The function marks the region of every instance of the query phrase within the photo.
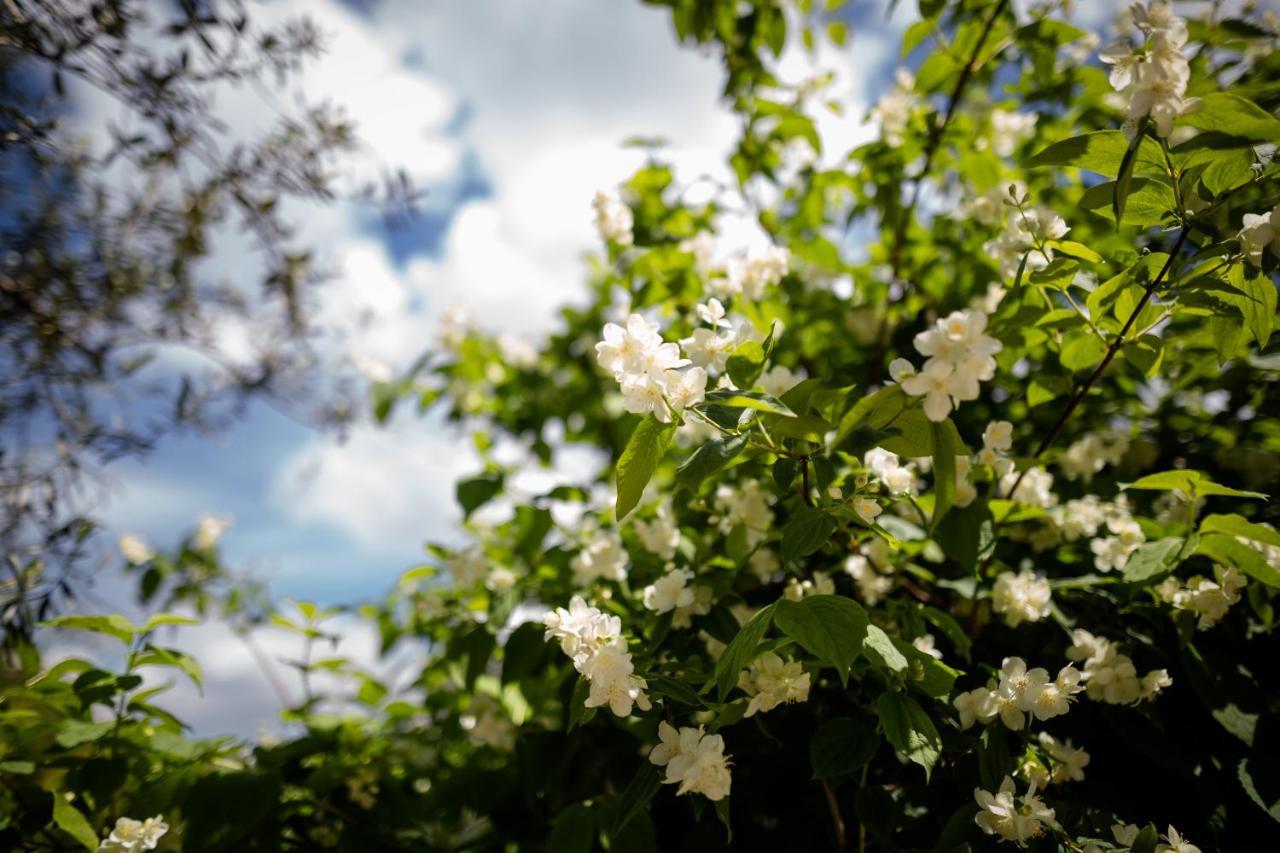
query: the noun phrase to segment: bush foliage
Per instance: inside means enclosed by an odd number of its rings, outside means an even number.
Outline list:
[[[127,651],[123,670],[76,658],[48,662],[24,645],[0,697],[0,838],[24,850],[128,846],[157,828],[115,822],[161,816],[160,849],[717,849],[989,850],[1014,844],[1059,851],[1262,850],[1280,818],[1274,619],[1280,564],[1273,491],[1280,467],[1274,328],[1280,229],[1280,66],[1274,17],[1195,17],[1155,0],[1125,13],[1117,44],[1102,46],[1048,3],[1018,10],[1004,0],[923,0],[901,48],[905,71],[871,112],[875,138],[848,151],[828,149],[817,116],[840,107],[821,80],[782,80],[776,62],[783,49],[818,50],[849,35],[839,17],[803,2],[664,0],[679,40],[716,50],[726,69],[725,99],[742,121],[727,187],[676,174],[657,145],[643,168],[595,201],[604,250],[591,264],[589,302],[564,311],[559,330],[528,354],[471,323],[453,323],[415,371],[373,389],[377,418],[438,407],[471,432],[486,467],[456,487],[472,544],[463,550],[434,546],[385,599],[344,610],[377,625],[384,653],[417,645],[426,662],[406,690],[322,652],[336,613],[305,604],[262,615],[219,566],[215,536],[195,534],[170,553],[130,548],[130,569],[157,615],[141,626],[112,615],[62,615],[48,629],[105,634]],[[344,688],[309,692],[287,712],[284,740],[193,739],[140,674],[157,666],[199,682],[199,664],[162,640],[183,618],[163,612],[267,618],[299,635],[303,676],[334,676]],[[493,447],[514,438],[550,467],[567,444],[600,452],[595,481],[530,495]],[[750,218],[766,239],[749,251],[716,236],[729,218]]]

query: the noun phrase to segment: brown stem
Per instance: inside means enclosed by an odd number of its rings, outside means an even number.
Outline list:
[[[835,837],[835,846],[837,850],[847,850],[848,842],[846,828],[834,792],[827,779],[821,779],[820,784],[823,791],[831,818]]]
[[[1070,417],[1125,343],[1125,339],[1136,320],[1168,273],[1189,233],[1189,228],[1184,226],[1164,263],[1155,278],[1147,285],[1141,298],[1126,320],[1122,328],[1108,348],[1104,356],[1084,383],[1078,388],[1062,411],[1050,433],[1045,437],[1032,455],[1031,460],[1038,460],[1057,440]],[[1012,497],[1031,466],[1027,466],[1017,477],[1005,498]]]
[[[1165,262],[1153,280],[1147,285],[1141,298],[1126,320],[1122,328],[1108,348],[1104,356],[1084,383],[1075,391],[1050,432],[1042,441],[1030,458],[1032,462],[1038,460],[1054,443],[1060,435],[1070,417],[1100,377],[1125,342],[1125,338],[1139,315],[1170,270],[1189,233],[1189,226],[1184,225]],[[1032,465],[1028,465],[1019,474],[1006,494],[1005,499],[1012,499],[1021,483]],[[980,568],[979,573],[986,570],[996,557],[994,547]]]

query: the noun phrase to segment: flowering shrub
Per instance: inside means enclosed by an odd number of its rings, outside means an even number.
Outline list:
[[[739,183],[697,204],[658,150],[630,180],[594,199],[604,253],[592,269],[590,304],[569,310],[535,357],[512,358],[503,340],[456,321],[423,367],[375,389],[380,418],[410,397],[473,429],[487,467],[456,487],[473,543],[462,550],[436,546],[386,600],[360,611],[379,626],[385,650],[424,641],[431,654],[410,690],[398,693],[345,661],[325,664],[355,685],[338,716],[316,695],[288,713],[302,734],[252,750],[190,740],[137,686],[139,665],[196,668],[118,617],[64,617],[59,625],[117,635],[131,650],[123,675],[65,661],[6,688],[0,713],[8,753],[0,815],[37,846],[71,837],[102,849],[145,849],[158,832],[116,818],[159,812],[186,849],[458,847],[641,850],[758,846],[776,849],[1172,851],[1263,849],[1280,819],[1274,618],[1280,579],[1280,533],[1267,494],[1280,479],[1275,346],[1280,65],[1275,17],[1192,17],[1160,0],[1126,9],[1107,48],[1044,3],[1017,12],[1006,0],[922,0],[903,47],[910,66],[871,112],[877,139],[834,152],[818,131],[826,80],[785,80],[776,66],[782,49],[845,39],[844,25],[805,3],[666,0],[679,38],[718,50],[743,131],[730,162]],[[491,451],[505,437],[521,440],[534,464],[554,465],[565,444],[604,451],[597,477],[532,495],[509,487],[520,470]],[[139,571],[167,567],[148,593],[181,605],[201,586],[163,580],[208,550],[193,542],[175,556],[129,541],[125,556]],[[287,623],[308,646],[325,636],[325,614],[310,606]],[[747,209],[763,244],[728,245],[718,232]],[[110,722],[88,722],[94,705],[113,708]]]

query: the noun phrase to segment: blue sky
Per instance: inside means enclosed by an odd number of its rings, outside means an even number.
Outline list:
[[[724,80],[715,56],[676,44],[667,11],[629,0],[462,0],[426,3],[415,0],[288,0],[252,7],[272,20],[305,12],[329,37],[329,51],[293,84],[309,98],[325,97],[348,109],[366,146],[355,171],[368,177],[384,166],[401,166],[429,192],[421,218],[393,232],[370,209],[349,205],[295,210],[301,233],[338,273],[320,300],[320,322],[346,332],[340,356],[358,355],[403,368],[432,345],[441,311],[460,303],[485,327],[530,341],[553,326],[556,306],[584,297],[582,253],[595,247],[590,202],[595,191],[625,180],[642,155],[620,145],[630,135],[664,136],[680,173],[728,175],[724,164],[737,124],[718,101]],[[388,428],[358,423],[344,442],[312,431],[265,405],[255,405],[239,423],[221,435],[171,437],[146,459],[113,465],[103,513],[112,536],[135,531],[162,548],[177,541],[204,511],[231,515],[235,524],[222,543],[230,565],[269,579],[275,596],[338,603],[383,595],[398,574],[421,559],[423,542],[458,537],[452,482],[477,467],[466,436],[435,418],[403,414]],[[835,158],[873,133],[863,118],[896,69],[898,35],[915,10],[908,1],[887,21],[884,3],[849,3],[853,40],[847,48],[822,50],[815,65],[797,49],[787,52],[779,67],[785,79],[797,80],[819,69],[838,72],[832,94],[846,106],[844,117],[824,116],[819,128]],[[179,641],[204,661],[209,688],[202,702],[184,687],[174,694],[178,710],[202,732],[248,731],[273,719],[278,706],[250,655],[222,628],[187,629]],[[255,128],[267,113],[250,96],[236,91],[220,102],[233,127]],[[210,264],[214,274],[252,275],[242,244],[228,234]],[[374,639],[366,627],[345,621],[343,651],[365,661],[374,658]],[[111,106],[86,95],[78,116],[88,130],[112,117]],[[722,237],[737,248],[758,237],[749,222],[727,223]],[[259,640],[270,656],[295,654],[288,637],[264,631]],[[224,339],[231,349],[243,344],[229,328]]]

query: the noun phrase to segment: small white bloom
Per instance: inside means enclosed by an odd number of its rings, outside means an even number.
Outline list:
[[[135,534],[126,534],[118,540],[118,547],[121,554],[130,564],[138,565],[151,561],[155,556],[155,551],[143,538]]]
[[[141,821],[125,817],[118,818],[115,826],[107,838],[98,847],[99,853],[136,853],[155,849],[161,837],[168,831],[169,825],[158,815]]]

